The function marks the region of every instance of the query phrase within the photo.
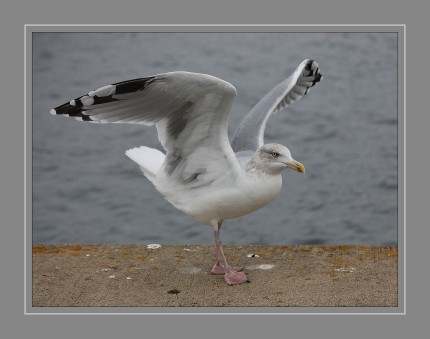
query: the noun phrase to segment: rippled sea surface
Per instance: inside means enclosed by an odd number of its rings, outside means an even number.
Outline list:
[[[179,244],[212,243],[212,231],[177,210],[161,197],[136,166],[124,153],[128,148],[143,145],[160,149],[155,128],[124,124],[91,124],[48,114],[51,109],[101,86],[116,82],[170,71],[181,70],[211,74],[230,82],[236,87],[238,94],[230,115],[230,136],[241,119],[271,88],[286,78],[304,58],[316,59],[324,78],[306,97],[271,118],[267,126],[265,141],[288,145],[294,158],[306,165],[306,175],[284,170],[283,188],[278,198],[261,210],[235,220],[226,220],[221,236],[226,244],[397,244],[397,35],[393,33],[103,33],[33,33],[33,215],[33,241],[37,243],[174,243]]]

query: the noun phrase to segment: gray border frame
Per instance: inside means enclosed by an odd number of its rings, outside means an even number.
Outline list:
[[[406,212],[406,181],[405,159],[406,141],[405,102],[406,25],[25,25],[25,44],[24,48],[25,58],[25,138],[25,200],[24,204],[25,212],[25,224],[24,275],[25,279],[24,296],[24,314],[209,314],[330,314],[406,314]],[[31,36],[33,32],[53,32],[206,32],[396,32],[398,36],[398,254],[398,294],[399,306],[392,308],[363,307],[357,308],[329,308],[325,307],[317,308],[255,308],[232,307],[227,309],[202,307],[196,308],[148,307],[136,308],[121,307],[75,308],[52,307],[47,308],[31,306],[31,247],[32,241],[31,224],[32,192],[31,187],[32,179],[31,175],[32,161],[31,153],[32,127],[31,115],[32,109],[32,56]]]

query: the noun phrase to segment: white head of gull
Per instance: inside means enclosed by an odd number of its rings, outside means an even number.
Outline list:
[[[309,89],[322,79],[316,62],[308,59],[303,61],[289,77],[270,91],[241,121],[230,143],[227,132],[229,112],[236,95],[236,89],[230,83],[209,75],[178,71],[107,85],[51,110],[51,114],[74,117],[79,120],[97,123],[128,123],[148,125],[156,125],[159,140],[165,152],[143,146],[125,151],[126,155],[139,165],[144,174],[173,206],[196,219],[200,223],[210,225],[214,231],[216,262],[210,271],[214,274],[222,274],[229,285],[241,284],[248,281],[247,276],[241,269],[230,266],[225,257],[219,236],[223,220],[240,217],[263,207],[273,200],[281,190],[282,182],[281,171],[287,168],[304,174],[305,167],[293,158],[288,148],[278,144],[264,144],[264,132],[267,121],[271,114],[279,111],[308,93]]]

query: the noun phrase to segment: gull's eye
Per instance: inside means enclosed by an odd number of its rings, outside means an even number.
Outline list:
[[[278,152],[274,151],[273,152],[272,150],[271,155],[275,158],[279,157],[280,154]]]

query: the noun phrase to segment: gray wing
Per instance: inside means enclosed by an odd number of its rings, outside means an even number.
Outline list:
[[[323,78],[319,71],[318,64],[313,60],[306,59],[298,66],[291,76],[271,90],[265,97],[264,96],[243,119],[236,130],[232,140],[232,149],[236,152],[251,150],[255,151],[264,144],[264,132],[267,121],[272,113],[280,111],[292,103],[298,100],[308,93],[310,88]]]
[[[184,72],[173,72],[122,82],[102,87],[56,108],[51,110],[51,114],[75,117],[79,120],[102,123],[129,123],[149,125],[156,125],[159,139],[166,152],[166,157],[162,167],[168,177],[181,184],[193,181],[196,186],[213,181],[223,175],[239,170],[240,166],[229,143],[227,132],[229,111],[236,95],[236,89],[229,83],[210,75]],[[209,166],[216,162],[216,166]]]

